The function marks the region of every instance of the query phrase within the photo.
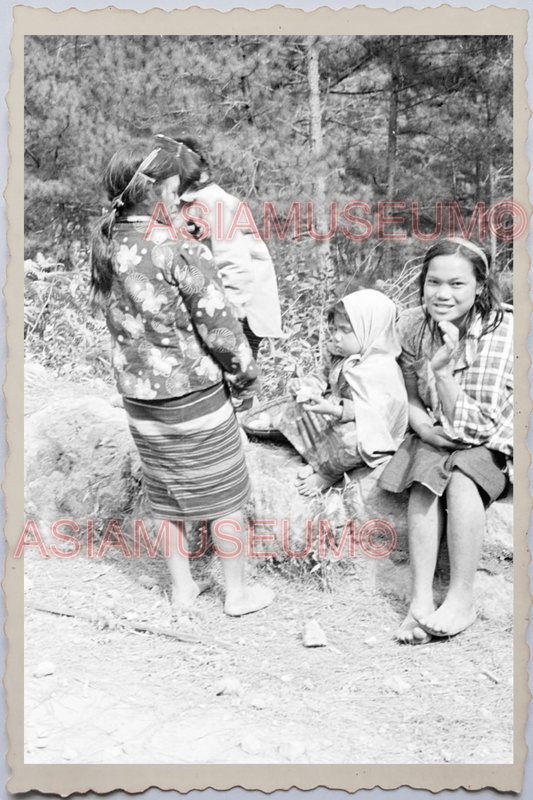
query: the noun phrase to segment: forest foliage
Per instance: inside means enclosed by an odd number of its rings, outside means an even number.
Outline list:
[[[25,41],[25,254],[27,270],[27,329],[33,353],[46,361],[53,358],[44,336],[54,337],[59,320],[50,324],[55,309],[69,308],[79,324],[75,336],[66,329],[62,363],[67,364],[75,347],[91,352],[100,329],[97,322],[83,320],[88,314],[86,281],[64,279],[72,271],[86,277],[89,230],[108,203],[100,182],[105,163],[120,143],[159,132],[192,134],[203,140],[216,182],[248,203],[261,230],[265,202],[273,203],[282,227],[292,203],[314,204],[311,223],[322,232],[328,231],[332,201],[340,212],[350,202],[366,203],[371,211],[351,211],[374,225],[366,238],[353,238],[366,229],[341,217],[335,234],[322,244],[309,235],[307,215],[303,211],[298,237],[292,231],[281,241],[274,231],[269,246],[277,269],[287,331],[292,334],[293,362],[300,360],[316,325],[316,315],[338,292],[384,281],[389,292],[407,301],[413,296],[415,268],[426,245],[419,236],[434,231],[438,201],[446,208],[456,202],[467,225],[480,201],[488,209],[499,200],[512,198],[512,38],[504,36],[28,36]],[[404,221],[387,230],[405,235],[403,241],[380,237],[376,220],[378,203],[405,202]],[[512,243],[486,239],[498,270],[508,277],[512,268]],[[418,231],[412,229],[411,208],[417,203]],[[389,208],[386,217],[401,213]]]

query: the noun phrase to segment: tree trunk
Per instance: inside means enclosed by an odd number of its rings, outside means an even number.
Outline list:
[[[396,188],[397,154],[398,99],[401,78],[400,69],[400,37],[391,37],[393,50],[391,66],[391,84],[388,126],[388,138],[386,168],[387,172],[386,181],[388,192],[388,200],[392,202],[395,196]],[[394,275],[394,243],[389,241],[386,245],[387,272],[391,279]]]
[[[393,202],[396,186],[397,148],[398,101],[398,94],[400,86],[400,42],[399,37],[392,37],[393,56],[391,66],[391,85],[388,126],[388,139],[386,167],[387,171],[386,181],[388,189],[388,199]]]
[[[246,120],[249,125],[254,125],[254,119],[252,111],[252,103],[248,79],[244,71],[239,80],[240,87],[244,105],[244,111],[246,116]],[[241,42],[242,37],[237,35],[235,38],[235,45],[239,48],[242,64],[244,69],[246,61],[246,55]]]
[[[488,192],[487,209],[491,208],[496,199],[495,172],[493,153],[493,137],[494,115],[492,111],[491,94],[490,87],[484,87],[486,118],[487,123],[486,130],[486,136],[485,140],[486,144],[488,180]],[[492,269],[494,270],[496,266],[497,250],[497,239],[489,231],[490,241],[490,250]],[[490,51],[487,51],[487,43],[483,41],[483,47],[485,59],[485,63],[488,63],[490,56]]]
[[[313,162],[316,166],[313,190],[313,196],[315,212],[315,226],[317,233],[326,233],[328,229],[326,194],[326,178],[322,162],[323,150],[322,118],[320,104],[319,67],[319,61],[318,44],[320,37],[316,36],[307,36],[306,40],[307,48],[307,73],[309,93],[310,148]],[[317,242],[319,274],[326,276],[331,263],[331,252],[329,240]]]

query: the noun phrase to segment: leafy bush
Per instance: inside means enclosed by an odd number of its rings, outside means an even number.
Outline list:
[[[109,336],[104,319],[98,319],[89,307],[89,271],[87,253],[79,253],[77,268],[71,271],[65,270],[63,264],[55,262],[51,257],[46,258],[40,253],[24,262],[25,289],[24,296],[24,332],[26,357],[33,359],[65,376],[70,375],[76,379],[100,377],[110,379]]]

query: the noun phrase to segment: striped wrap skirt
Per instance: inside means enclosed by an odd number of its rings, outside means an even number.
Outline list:
[[[249,498],[250,484],[240,432],[226,384],[221,384],[180,397],[153,401],[147,401],[124,397],[124,407],[127,413],[130,429],[142,462],[144,483],[154,516],[160,519],[212,520],[239,512]]]

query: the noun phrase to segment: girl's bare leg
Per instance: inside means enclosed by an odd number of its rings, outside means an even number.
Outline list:
[[[175,613],[183,612],[192,607],[197,597],[211,585],[212,581],[201,581],[197,582],[193,580],[190,570],[189,558],[178,550],[178,538],[181,534],[175,523],[169,522],[170,530],[170,556],[167,560],[172,582],[172,606]],[[186,547],[184,527],[182,539],[184,548]],[[162,520],[156,520],[156,527],[160,527],[163,522]]]
[[[442,530],[442,511],[440,499],[428,489],[420,484],[414,483],[411,489],[408,509],[409,552],[412,580],[411,601],[408,613],[396,635],[400,642],[411,644],[422,644],[428,642],[430,637],[421,627],[418,622],[420,616],[426,617],[434,611],[433,582]]]
[[[468,477],[458,470],[454,470],[447,491],[448,516],[447,537],[450,561],[450,583],[446,599],[437,611],[419,616],[418,621],[427,632],[442,637],[455,635],[471,625],[476,619],[474,608],[474,582],[480,556],[485,526],[485,508],[476,484]]]
[[[242,512],[231,516],[214,521],[211,528],[213,540],[223,568],[226,586],[226,596],[224,608],[225,613],[231,616],[239,616],[257,611],[271,604],[274,598],[274,592],[268,588],[259,586],[245,586],[245,528]],[[229,535],[241,542],[242,546],[239,553],[236,553],[237,546],[235,542],[228,541],[220,536],[220,533]]]

